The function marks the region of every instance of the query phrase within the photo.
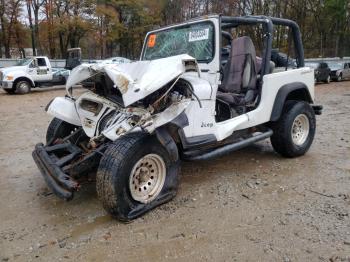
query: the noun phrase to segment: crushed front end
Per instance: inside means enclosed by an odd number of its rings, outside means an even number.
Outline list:
[[[95,148],[88,148],[85,141],[86,137],[83,133],[82,128],[79,128],[67,137],[63,139],[57,139],[50,144],[44,145],[41,143],[37,144],[32,154],[34,160],[45,180],[48,186],[54,194],[63,199],[70,200],[74,197],[74,192],[79,190],[82,183],[94,180],[93,176],[97,169],[101,157],[107,145],[108,144],[102,143],[98,145],[95,144]]]
[[[58,97],[51,101],[47,108],[49,114],[73,127],[69,133],[62,137],[56,138],[44,145],[41,143],[36,145],[32,155],[47,184],[54,193],[62,199],[69,200],[73,198],[74,192],[79,190],[83,182],[93,180],[98,168],[100,160],[109,144],[126,135],[133,132],[142,132],[152,135],[156,129],[171,121],[183,112],[192,100],[193,88],[189,82],[181,78],[188,67],[194,75],[199,73],[193,71],[193,66],[197,63],[186,56],[180,56],[174,60],[174,58],[161,62],[172,64],[174,68],[170,68],[166,77],[161,79],[158,74],[154,72],[154,66],[158,65],[157,61],[143,62],[134,65],[114,66],[85,65],[75,68],[67,81],[68,97]],[[89,90],[75,99],[72,94],[72,86],[77,83],[93,77],[93,85],[88,88]],[[173,63],[176,59],[177,63]]]

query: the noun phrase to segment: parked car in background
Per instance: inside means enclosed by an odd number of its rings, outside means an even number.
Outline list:
[[[342,81],[343,79],[350,78],[350,63],[348,62],[333,62],[335,63],[330,63],[329,66],[331,70],[331,79],[337,81]]]
[[[306,65],[304,66],[310,67],[314,69],[315,78],[315,82],[321,82],[330,83],[331,79],[330,73],[331,75],[331,70],[326,62],[308,62],[304,64]]]

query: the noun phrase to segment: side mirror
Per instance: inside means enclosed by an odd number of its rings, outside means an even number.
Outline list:
[[[34,59],[29,65],[29,68],[35,68],[36,66],[35,61],[34,63]]]

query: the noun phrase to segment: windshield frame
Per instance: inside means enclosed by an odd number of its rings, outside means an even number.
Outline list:
[[[213,28],[212,46],[213,48],[211,58],[207,60],[198,60],[195,58],[198,63],[210,64],[215,58],[216,54],[216,27],[214,22],[210,19],[206,19],[204,20],[187,22],[187,23],[173,25],[168,27],[166,27],[156,30],[151,31],[147,33],[145,38],[144,41],[142,50],[140,58],[140,61],[153,61],[144,59],[145,55],[146,47],[149,36],[163,31],[169,31],[172,29],[179,29],[194,26],[192,25],[202,24],[206,24],[204,23],[210,24]],[[191,54],[186,53],[189,55]],[[168,57],[163,57],[166,58]]]

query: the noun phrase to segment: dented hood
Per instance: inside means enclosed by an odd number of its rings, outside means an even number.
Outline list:
[[[188,55],[179,55],[171,57],[149,61],[140,61],[124,64],[83,64],[73,69],[67,81],[66,88],[68,92],[72,86],[99,73],[106,73],[114,83],[114,88],[120,89],[125,107],[135,102],[144,98],[159,89],[185,72],[188,67],[196,70],[199,74],[199,70],[195,58]]]

